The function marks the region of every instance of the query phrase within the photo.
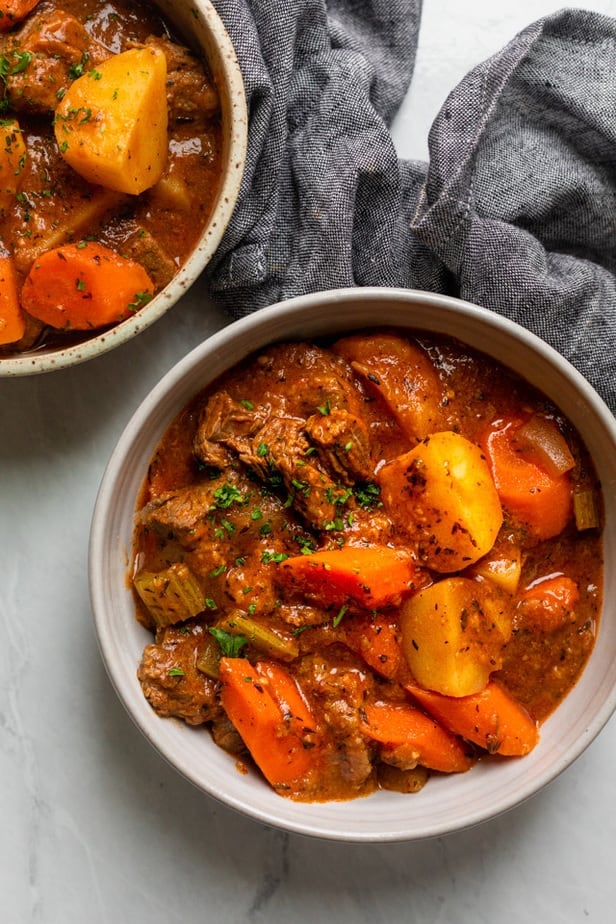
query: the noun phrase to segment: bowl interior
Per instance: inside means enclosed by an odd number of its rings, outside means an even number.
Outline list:
[[[232,44],[223,24],[210,0],[188,0],[182,3],[175,0],[156,0],[155,4],[174,27],[182,40],[207,61],[220,93],[223,130],[223,171],[217,198],[208,223],[195,249],[170,283],[135,315],[89,339],[66,347],[56,346],[20,355],[0,357],[0,377],[31,375],[51,371],[80,363],[106,352],[127,341],[151,325],[170,309],[197,279],[215,252],[231,217],[239,192],[245,162],[248,120],[243,80]]]
[[[473,825],[519,804],[553,779],[584,750],[610,717],[616,705],[616,568],[610,563],[616,560],[616,421],[588,384],[565,360],[531,334],[492,313],[457,300],[432,294],[397,290],[362,289],[337,291],[298,298],[266,309],[233,324],[206,341],[170,371],[139,408],[120,439],[102,482],[92,524],[90,555],[91,594],[97,632],[104,662],[118,695],[139,728],[167,760],[198,787],[232,807],[266,823],[309,835],[351,841],[395,841],[439,835]],[[142,695],[135,672],[149,634],[136,623],[132,598],[125,584],[136,498],[155,445],[173,416],[201,388],[247,354],[275,340],[313,337],[322,334],[373,326],[382,324],[449,334],[505,363],[547,394],[574,423],[593,455],[604,489],[606,506],[604,607],[597,644],[581,680],[553,716],[543,725],[540,745],[525,759],[481,763],[465,775],[433,778],[427,787],[412,796],[380,791],[360,801],[301,805],[279,797],[255,775],[238,773],[233,759],[214,745],[206,731],[188,728],[178,721],[158,718]]]

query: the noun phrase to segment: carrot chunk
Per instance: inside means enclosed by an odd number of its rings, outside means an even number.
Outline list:
[[[24,315],[19,302],[17,279],[12,257],[7,253],[0,251],[0,344],[7,344],[16,342],[24,336],[26,324]]]
[[[345,358],[359,375],[363,377],[367,389],[374,390],[383,397],[391,413],[397,420],[401,428],[413,442],[423,439],[435,431],[442,429],[444,423],[442,410],[443,388],[434,365],[426,352],[407,338],[392,332],[384,332],[379,334],[356,334],[341,339],[334,344],[334,351]]]
[[[575,608],[580,596],[578,585],[569,577],[563,574],[557,574],[535,581],[522,592],[514,620],[516,627],[530,625],[544,632],[553,632],[569,621],[575,619]]]
[[[420,705],[453,733],[484,748],[489,752],[507,756],[524,756],[534,748],[539,739],[537,725],[522,705],[493,680],[482,691],[465,697],[452,697],[426,690],[414,684],[405,684],[406,688]]]
[[[0,0],[0,33],[7,32],[16,24],[25,18],[34,7],[38,4],[39,0]]]
[[[103,327],[126,318],[152,298],[154,287],[145,269],[139,264],[96,242],[83,242],[76,244],[67,244],[46,252],[36,259],[25,281],[21,294],[22,306],[30,314],[44,323],[62,330],[85,330]]]
[[[408,668],[401,644],[401,636],[397,616],[383,613],[378,613],[373,616],[356,616],[343,623],[343,638],[348,647],[361,656],[369,667],[379,674],[389,679],[396,679],[408,672]]]
[[[466,751],[462,742],[433,719],[410,704],[378,701],[365,706],[365,721],[364,734],[381,745],[382,757],[387,761],[406,770],[418,763],[431,769],[447,773],[464,772],[472,766],[473,760]]]
[[[219,676],[222,683],[221,702],[229,718],[242,738],[255,762],[271,785],[278,788],[287,787],[305,777],[314,762],[314,749],[317,742],[315,721],[294,680],[286,671],[273,662],[258,662],[255,666],[245,659],[224,657],[220,659]]]
[[[407,551],[383,547],[346,547],[341,549],[329,550],[288,558],[281,567],[280,574],[282,580],[325,606],[341,606],[351,601],[368,609],[398,604],[404,595],[415,589],[416,582],[422,583],[421,573]]]
[[[559,474],[549,473],[541,456],[530,448],[526,440],[517,438],[517,433],[523,426],[523,420],[499,420],[481,442],[489,464],[498,494],[504,507],[527,528],[535,539],[544,540],[558,535],[567,524],[572,514],[572,494],[570,480],[566,472]]]

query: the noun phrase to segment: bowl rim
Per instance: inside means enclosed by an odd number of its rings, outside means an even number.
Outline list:
[[[216,72],[228,98],[226,107],[229,129],[224,172],[215,205],[196,247],[170,282],[141,311],[85,341],[53,350],[4,356],[0,355],[0,378],[36,375],[70,367],[102,355],[125,343],[153,324],[169,311],[198,278],[217,250],[237,202],[246,160],[248,128],[248,114],[243,78],[234,47],[220,16],[210,0],[193,0],[190,5],[192,14],[198,17],[198,22],[208,35],[216,52]]]
[[[227,791],[224,787],[204,780],[203,775],[178,759],[173,742],[175,732],[163,733],[160,727],[171,720],[161,720],[145,700],[136,707],[125,687],[126,677],[117,661],[117,643],[105,614],[105,583],[100,563],[105,560],[105,517],[116,492],[117,482],[129,460],[132,443],[145,428],[155,428],[150,438],[154,445],[174,415],[197,390],[193,381],[186,396],[173,395],[173,390],[196,375],[203,366],[204,386],[218,376],[208,373],[213,361],[222,369],[231,367],[239,358],[281,337],[271,336],[283,315],[287,326],[310,328],[310,313],[316,303],[338,308],[334,325],[340,331],[382,326],[377,323],[355,325],[351,316],[345,321],[343,306],[382,299],[419,308],[426,323],[408,322],[407,328],[447,333],[447,318],[453,314],[471,327],[480,320],[506,339],[512,337],[532,352],[538,351],[543,361],[553,365],[570,382],[581,402],[581,415],[588,404],[616,448],[616,420],[607,406],[581,374],[553,348],[521,326],[489,310],[450,296],[416,290],[369,287],[330,290],[297,297],[259,310],[231,324],[204,340],[167,372],[134,412],[112,453],[101,482],[92,517],[88,562],[91,600],[96,635],[103,662],[118,697],[141,732],[170,765],[202,791],[243,814],[258,821],[291,832],[329,840],[370,843],[418,840],[458,832],[500,815],[525,802],[558,777],[590,745],[616,710],[616,664],[603,684],[600,703],[574,743],[557,754],[538,774],[523,774],[497,806],[463,809],[455,826],[439,817],[418,827],[405,828],[403,822],[393,831],[362,830],[348,820],[335,808],[324,822],[322,806],[357,805],[365,800],[337,803],[295,803],[276,795],[280,810],[259,799],[252,800]],[[428,323],[431,307],[443,312],[437,325]],[[252,343],[251,349],[242,348],[236,357],[232,346],[239,341]],[[561,712],[568,701],[568,697],[555,713]],[[584,672],[574,689],[582,686]],[[320,806],[311,817],[310,807]],[[477,775],[481,763],[470,772]],[[463,334],[452,335],[465,342]],[[616,488],[616,466],[612,484]],[[396,326],[394,322],[385,322],[385,326]]]

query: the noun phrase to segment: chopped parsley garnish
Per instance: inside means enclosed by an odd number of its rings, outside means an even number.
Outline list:
[[[242,635],[234,635],[223,629],[213,627],[209,627],[209,632],[216,640],[221,648],[222,654],[226,657],[234,658],[240,656],[241,649],[248,644],[248,639]]]
[[[280,563],[284,561],[289,557],[286,553],[282,552],[277,552],[263,551],[261,557],[261,562],[265,564],[272,563]]]
[[[243,504],[247,503],[247,497],[235,486],[229,483],[225,484],[214,491],[214,506],[219,509],[229,509],[234,503]]]
[[[153,294],[147,291],[142,291],[134,293],[133,301],[128,304],[129,310],[136,311],[151,301],[153,297]]]
[[[370,509],[377,506],[383,506],[380,499],[381,491],[380,487],[376,484],[371,482],[367,482],[363,484],[356,486],[353,493],[358,505],[365,509]]]

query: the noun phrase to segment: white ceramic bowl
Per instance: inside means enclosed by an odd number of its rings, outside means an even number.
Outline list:
[[[223,24],[210,0],[155,0],[155,4],[174,27],[181,38],[207,61],[220,93],[222,113],[224,170],[217,200],[209,220],[193,252],[171,282],[135,315],[87,340],[64,348],[60,346],[25,354],[0,356],[0,377],[22,376],[52,371],[89,360],[126,342],[151,325],[170,309],[195,281],[204,269],[217,249],[237,201],[245,163],[248,119],[243,81],[232,44]]]
[[[349,841],[384,842],[440,835],[468,827],[510,809],[540,790],[578,757],[607,721],[616,707],[616,420],[588,383],[563,358],[535,336],[499,316],[459,300],[434,294],[403,290],[363,288],[331,291],[294,299],[260,311],[222,330],[190,353],[166,375],[134,414],[109,462],[94,511],[89,560],[92,605],[101,652],[110,677],[123,704],[146,737],[176,769],[206,793],[262,822],[303,834]],[[555,401],[579,430],[594,458],[604,488],[606,507],[605,550],[606,571],[605,606],[595,649],[581,679],[558,710],[543,724],[540,745],[526,758],[496,763],[482,761],[467,774],[437,777],[415,796],[380,791],[364,799],[338,803],[299,804],[281,798],[254,774],[239,774],[233,759],[213,744],[207,731],[189,728],[179,721],[159,718],[147,703],[135,676],[141,653],[150,636],[135,620],[133,603],[126,581],[136,498],[155,445],[172,418],[196,392],[249,353],[273,341],[357,329],[378,324],[446,333],[508,365]]]

